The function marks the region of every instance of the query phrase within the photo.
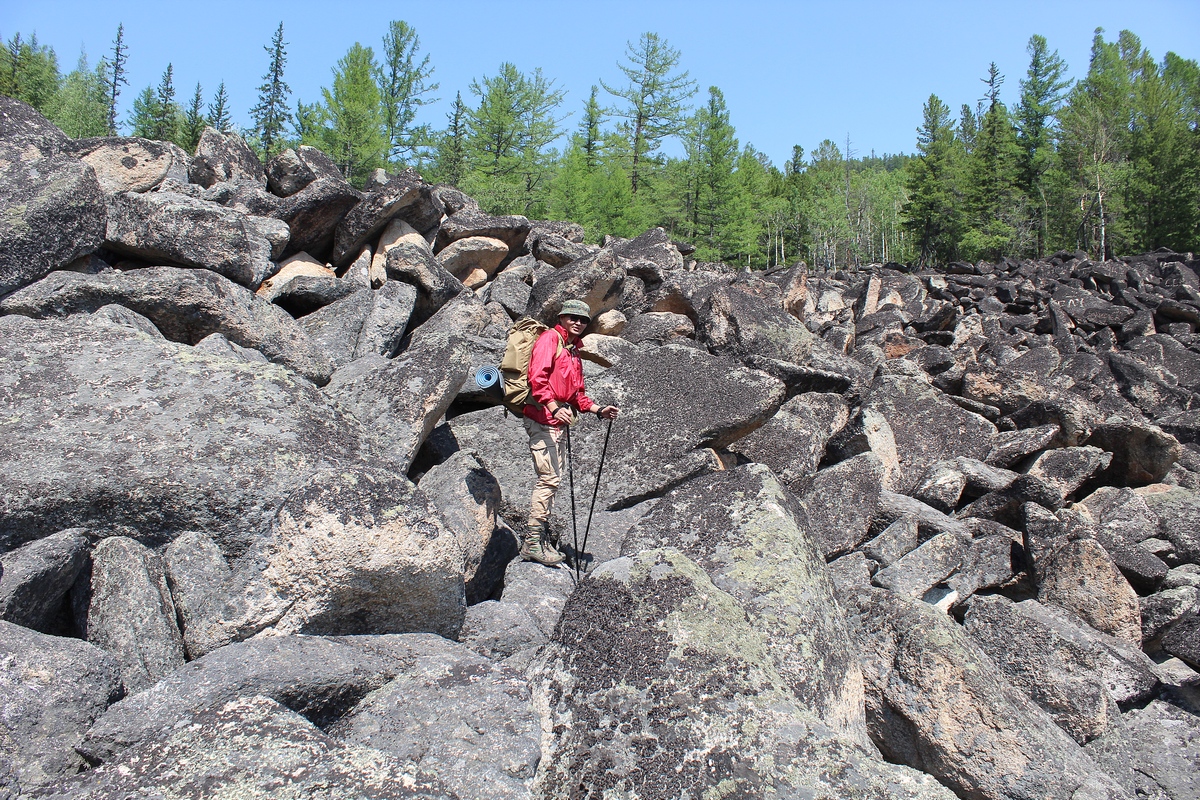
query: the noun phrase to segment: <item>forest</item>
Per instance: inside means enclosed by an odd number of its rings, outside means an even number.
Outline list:
[[[696,247],[696,260],[762,269],[802,261],[817,270],[890,262],[932,267],[963,261],[1043,257],[1060,250],[1083,250],[1097,260],[1164,247],[1180,252],[1200,250],[1200,65],[1170,52],[1157,60],[1129,30],[1110,40],[1100,28],[1094,34],[1086,75],[1069,81],[1068,66],[1039,34],[1028,40],[1029,67],[1012,94],[994,63],[981,79],[982,99],[955,112],[934,93],[925,103],[913,154],[858,154],[850,138],[822,141],[809,151],[797,143],[782,167],[739,137],[720,87],[699,90],[678,50],[656,32],[643,33],[620,57],[621,82],[594,84],[580,109],[565,106],[566,92],[553,77],[504,63],[455,92],[452,110],[435,126],[420,111],[439,96],[434,63],[412,25],[394,20],[376,46],[355,43],[332,67],[329,85],[314,98],[295,98],[286,81],[287,43],[282,22],[264,47],[264,71],[249,128],[236,128],[223,82],[206,94],[200,82],[179,94],[171,63],[157,85],[141,89],[125,119],[118,119],[118,100],[127,86],[129,48],[120,24],[110,50],[93,67],[84,53],[65,74],[52,47],[16,32],[0,50],[0,92],[31,104],[73,137],[128,135],[175,142],[192,153],[205,127],[238,132],[266,158],[295,145],[314,145],[332,156],[350,182],[361,187],[375,170],[414,169],[430,181],[454,184],[479,200],[486,212],[578,221],[593,242],[607,235],[632,236],[656,225]]]

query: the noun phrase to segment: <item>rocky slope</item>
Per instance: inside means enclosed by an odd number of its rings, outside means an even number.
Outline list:
[[[240,139],[207,131],[196,153],[131,137],[71,141],[24,104],[0,101],[0,797],[853,798],[1198,798],[1200,762],[1200,260],[1167,251],[1096,264],[1080,253],[914,274],[896,265],[817,275],[800,266],[757,275],[697,264],[661,230],[592,247],[573,224],[490,216],[458,190],[380,171],[360,193],[321,152],[303,146],[262,164]],[[565,485],[552,524],[587,575],[512,560],[533,477],[522,428],[470,380],[475,367],[498,362],[509,324],[525,314],[551,320],[564,298],[584,297],[597,313],[586,342],[590,394],[624,409],[612,434],[586,552],[576,553]],[[574,478],[582,522],[607,430],[590,419],[573,429]]]

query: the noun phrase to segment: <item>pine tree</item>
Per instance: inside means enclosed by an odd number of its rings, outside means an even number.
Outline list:
[[[178,144],[189,153],[195,153],[207,122],[203,112],[202,87],[198,81],[191,101],[183,116],[183,122],[180,128]]]
[[[356,42],[338,62],[334,70],[332,89],[322,89],[328,125],[324,133],[327,151],[341,169],[346,179],[356,186],[362,186],[372,171],[384,165],[387,143],[383,130],[379,90],[375,80],[377,69],[373,50]]]
[[[681,131],[685,120],[684,103],[695,94],[696,88],[687,71],[676,73],[681,53],[672,48],[654,32],[643,33],[637,44],[628,41],[626,52],[627,64],[617,64],[628,80],[626,87],[614,88],[601,81],[601,87],[625,103],[610,110],[611,114],[626,120],[623,129],[629,143],[631,192],[635,197],[644,178],[644,162],[655,154],[662,140]]]
[[[903,227],[915,237],[914,245],[921,265],[952,260],[955,254],[958,237],[959,202],[957,195],[957,160],[956,143],[950,120],[949,108],[935,95],[931,95],[923,109],[923,124],[918,130],[918,156],[912,163],[908,184],[909,202],[904,210]]]
[[[696,234],[701,238],[697,243],[698,260],[719,260],[736,252],[735,236],[732,230],[735,185],[734,168],[739,156],[739,146],[723,94],[718,87],[713,86],[708,88],[709,98],[707,104],[696,113],[696,134],[697,186],[694,219],[697,225]]]
[[[107,121],[108,135],[113,136],[117,135],[117,103],[120,93],[120,86],[129,84],[126,76],[127,46],[124,42],[123,22],[119,24],[116,38],[113,42],[113,55],[109,71],[109,79],[107,103]]]
[[[428,53],[419,58],[420,41],[415,30],[403,21],[392,21],[384,38],[383,62],[377,72],[377,78],[382,106],[388,160],[403,165],[416,156],[418,148],[429,139],[428,126],[414,126],[415,117],[421,107],[437,100],[426,95],[438,89],[438,83],[426,84],[434,72]]]
[[[40,45],[35,34],[27,41],[23,41],[20,33],[16,33],[0,53],[0,93],[23,101],[43,113],[48,109],[58,91],[61,79],[56,54],[49,46]]]
[[[229,133],[232,128],[228,107],[228,96],[223,79],[219,84],[212,102],[208,107],[207,125],[222,133]]]
[[[1067,67],[1056,51],[1050,52],[1045,37],[1032,35],[1027,46],[1030,62],[1026,77],[1020,84],[1021,98],[1014,114],[1018,132],[1018,142],[1021,148],[1021,185],[1032,213],[1032,223],[1037,237],[1034,255],[1040,258],[1045,254],[1049,208],[1048,190],[1046,176],[1057,161],[1057,117],[1069,81],[1065,77]]]
[[[288,106],[288,96],[291,92],[290,87],[282,80],[287,58],[286,44],[283,40],[283,23],[280,22],[269,46],[264,46],[264,50],[271,56],[268,71],[263,77],[264,84],[260,85],[258,101],[250,112],[255,124],[254,133],[265,156],[269,158],[285,148],[282,136],[286,126],[292,121]]]

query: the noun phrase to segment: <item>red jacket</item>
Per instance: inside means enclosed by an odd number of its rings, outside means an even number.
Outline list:
[[[524,415],[544,425],[559,427],[560,423],[551,416],[545,406],[551,402],[566,403],[583,412],[591,411],[596,404],[585,394],[582,361],[578,353],[580,341],[576,337],[572,342],[570,336],[561,326],[557,326],[541,334],[535,344],[530,358],[529,379],[532,398],[538,405],[529,404],[524,407]]]

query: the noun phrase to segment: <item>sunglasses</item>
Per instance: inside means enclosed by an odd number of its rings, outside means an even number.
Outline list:
[[[564,315],[569,322],[578,323],[586,325],[591,321],[587,318],[583,317],[574,315]]]

